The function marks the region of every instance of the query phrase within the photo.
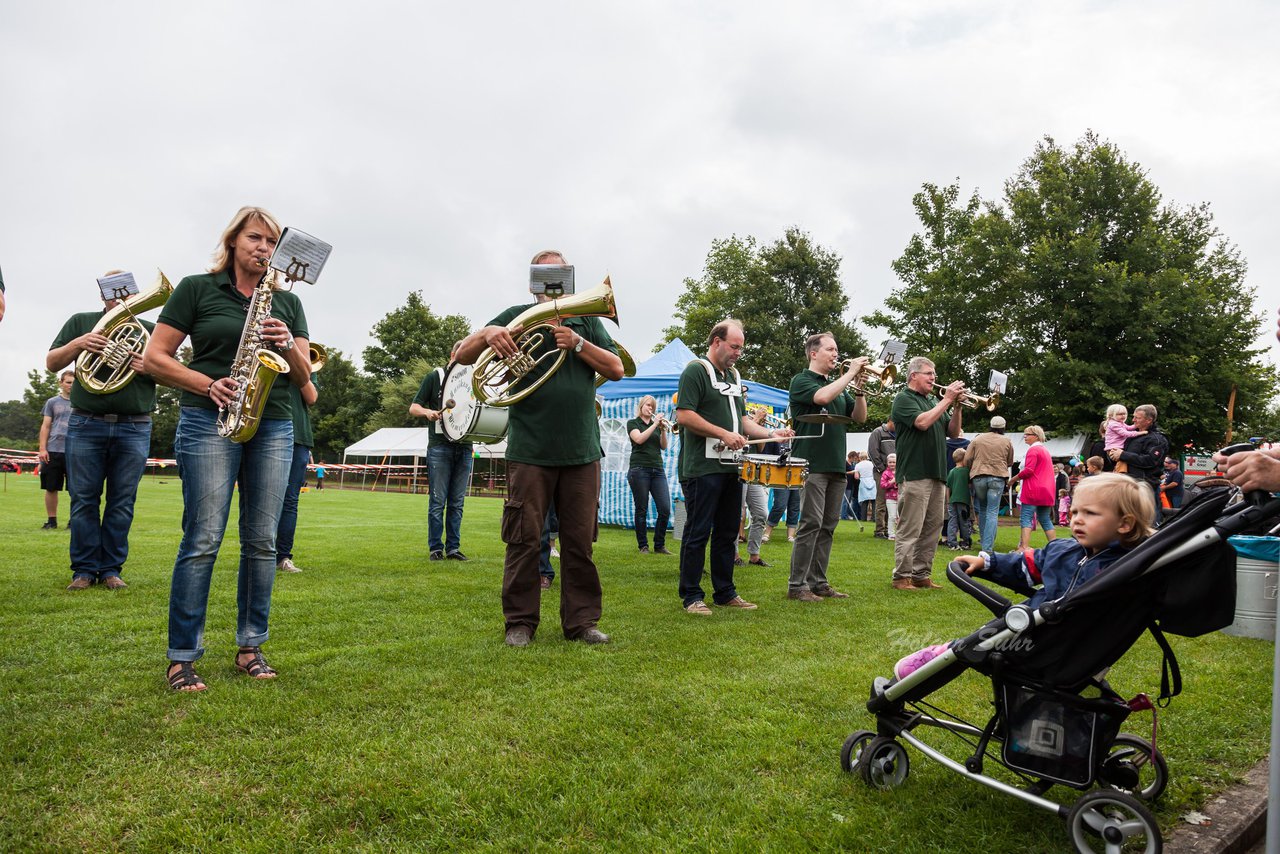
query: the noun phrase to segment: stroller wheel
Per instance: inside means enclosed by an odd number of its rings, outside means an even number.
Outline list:
[[[1163,793],[1168,781],[1168,767],[1163,755],[1157,750],[1153,750],[1149,742],[1139,737],[1122,733],[1115,738],[1110,751],[1102,766],[1099,777],[1108,786],[1131,795],[1143,801],[1153,801]]]
[[[1146,854],[1159,854],[1162,850],[1162,838],[1156,820],[1140,801],[1121,792],[1093,791],[1082,796],[1072,807],[1067,818],[1068,830],[1076,851],[1082,854],[1095,854],[1099,852],[1142,852]]]
[[[901,785],[906,779],[909,773],[909,759],[906,750],[892,738],[878,736],[863,748],[858,759],[858,768],[864,780],[873,787],[887,790]]]
[[[876,737],[876,733],[868,730],[860,730],[851,734],[845,741],[841,749],[840,757],[841,769],[846,772],[850,773],[854,771],[863,750],[870,741]]]

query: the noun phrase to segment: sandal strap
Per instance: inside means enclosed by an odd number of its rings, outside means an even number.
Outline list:
[[[248,649],[242,649],[237,652],[236,663],[237,668],[253,678],[263,678],[269,676],[276,676],[277,672],[267,664],[262,654],[260,646]],[[240,656],[251,653],[251,657],[244,665],[240,661]]]
[[[192,687],[205,684],[195,671],[192,662],[172,662],[171,664],[178,664],[178,669],[170,671],[167,675],[168,686],[173,690],[178,691],[188,687]]]

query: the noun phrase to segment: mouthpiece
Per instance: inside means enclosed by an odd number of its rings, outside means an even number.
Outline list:
[[[269,258],[265,257],[255,257],[255,263],[260,267],[266,267],[269,262]]]

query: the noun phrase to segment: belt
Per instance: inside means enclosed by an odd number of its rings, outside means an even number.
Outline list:
[[[136,415],[104,414],[94,413],[76,408],[72,409],[73,414],[109,423],[146,423],[151,421],[151,416],[146,414]]]

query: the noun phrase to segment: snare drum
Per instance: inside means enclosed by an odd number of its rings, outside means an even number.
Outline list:
[[[743,456],[740,466],[740,480],[772,488],[797,488],[803,485],[807,477],[808,467],[807,460],[791,457],[781,463],[776,455],[748,454]]]
[[[507,436],[509,413],[508,408],[488,406],[478,403],[474,397],[471,384],[472,366],[454,364],[447,371],[443,382],[442,399],[446,401],[452,400],[454,405],[445,409],[440,420],[434,425],[450,442],[467,442],[490,444],[502,441]]]

